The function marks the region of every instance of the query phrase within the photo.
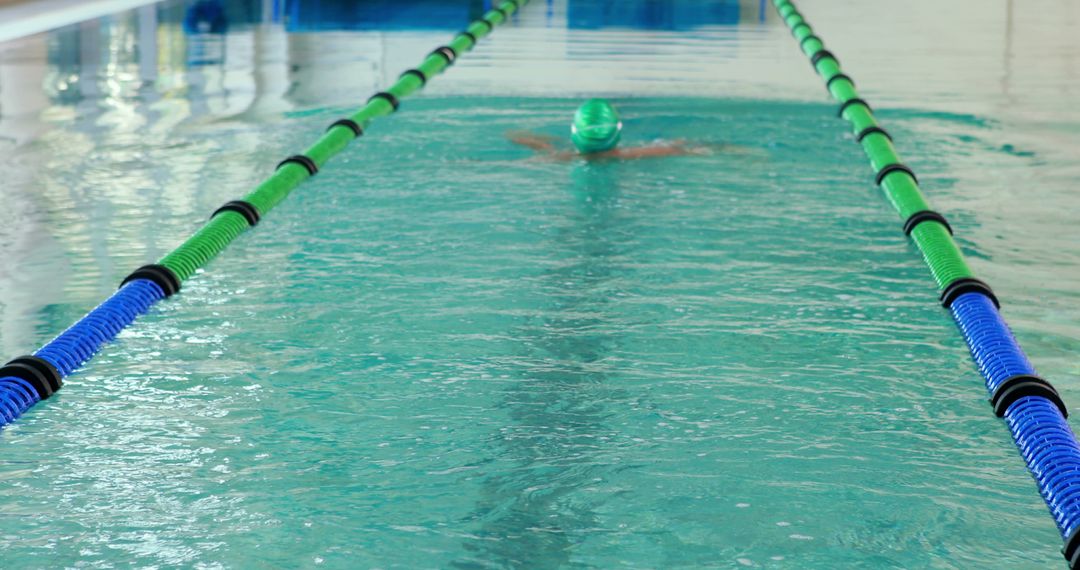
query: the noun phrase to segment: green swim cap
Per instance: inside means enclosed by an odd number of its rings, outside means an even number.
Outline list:
[[[581,105],[575,113],[571,131],[571,136],[573,143],[580,153],[584,154],[607,151],[613,149],[619,141],[622,127],[617,111],[610,103],[601,99],[590,99]]]

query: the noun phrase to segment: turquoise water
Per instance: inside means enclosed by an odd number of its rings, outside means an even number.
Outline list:
[[[624,145],[681,139],[732,146],[710,155],[621,163],[546,163],[506,141],[504,132],[520,128],[564,138],[577,97],[467,96],[436,92],[410,100],[312,179],[169,300],[158,305],[72,378],[63,391],[0,433],[0,557],[5,568],[81,567],[574,568],[1044,568],[1060,562],[1056,529],[1006,431],[985,403],[985,390],[916,250],[903,240],[899,220],[875,189],[864,157],[825,103],[727,97],[614,97],[625,120]],[[227,94],[169,96],[161,78],[156,86],[54,105],[41,132],[15,148],[20,169],[4,167],[14,191],[3,196],[25,233],[5,227],[0,244],[26,273],[7,276],[1,340],[13,355],[38,346],[106,296],[129,270],[170,250],[220,204],[257,184],[279,158],[295,152],[349,107],[320,102],[234,113]],[[1076,309],[1079,250],[1064,237],[1056,257],[1041,254],[1044,230],[1069,236],[1063,214],[1078,205],[1063,177],[1070,163],[1002,135],[1002,124],[987,116],[888,107],[880,112],[935,205],[948,213],[975,268],[995,283],[1020,339],[1044,374],[1075,402]],[[1036,172],[1049,173],[1032,192],[1053,209],[1002,191]]]
[[[139,565],[458,567],[896,566],[977,566],[1038,564],[1053,560],[1054,528],[1003,428],[987,411],[983,389],[917,255],[897,235],[897,220],[867,182],[870,173],[837,124],[825,106],[686,99],[622,100],[627,146],[663,137],[732,144],[739,152],[631,163],[538,163],[498,135],[511,127],[561,133],[572,99],[418,99],[290,198],[172,300],[141,320],[50,401],[5,432],[3,557],[16,565],[132,560]],[[268,137],[236,162],[267,163],[288,149],[287,137],[312,138],[337,110],[322,110],[263,130]],[[40,339],[78,316],[86,305],[66,302],[43,310]],[[129,264],[131,237],[105,232],[103,247],[119,272]],[[898,140],[923,121],[952,121],[971,129],[966,119],[904,117],[893,127]],[[161,234],[177,235],[202,216],[175,215],[161,221]],[[937,140],[924,134],[919,160],[933,178]],[[224,187],[195,200],[192,211],[205,212],[232,190]],[[199,185],[230,177],[228,163],[195,174]],[[255,178],[232,174],[243,187]]]

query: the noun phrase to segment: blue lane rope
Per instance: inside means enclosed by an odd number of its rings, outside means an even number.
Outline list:
[[[37,393],[30,384],[20,378],[10,377],[0,378],[0,427],[9,423],[19,416],[40,400]]]
[[[957,324],[967,341],[974,360],[985,378],[988,390],[992,393],[1009,377],[1022,374],[1036,374],[1034,367],[1023,352],[997,309],[989,298],[979,293],[964,293],[952,303],[951,310]]]
[[[88,360],[106,343],[114,339],[118,333],[165,296],[162,288],[150,280],[136,279],[127,283],[106,300],[33,354],[53,365],[63,378],[68,376]],[[0,379],[0,427],[6,426],[40,400],[40,396],[31,384],[20,378],[5,377]]]
[[[66,377],[88,360],[99,350],[101,346],[112,339],[139,315],[145,313],[153,303],[165,297],[164,293],[158,285],[149,280],[137,279],[127,283],[110,297],[39,350],[33,354],[53,364]]]
[[[1044,398],[1034,397],[1025,397],[1014,403],[1006,414],[1005,419],[1020,452],[1037,483],[1041,494],[1055,521],[1064,540],[1077,533],[1080,517],[1080,448],[1068,424],[1055,405]],[[1075,557],[1070,557],[1070,562],[1075,565]]]
[[[1016,400],[1006,411],[1004,417],[1019,450],[1034,478],[1063,538],[1068,539],[1080,528],[1080,447],[1064,416],[1055,404],[1043,397],[1027,396]],[[1018,375],[1035,375],[1036,371],[991,300],[980,293],[967,293],[958,297],[951,306],[952,314],[970,349],[973,358],[985,378],[988,391],[993,394],[1005,380]]]

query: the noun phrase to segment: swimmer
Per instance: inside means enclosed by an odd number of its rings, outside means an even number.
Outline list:
[[[579,158],[589,161],[598,160],[627,160],[662,157],[712,154],[713,147],[703,145],[693,146],[679,140],[632,148],[616,148],[619,142],[623,125],[614,106],[602,99],[590,99],[581,105],[575,113],[571,129],[571,139],[577,151],[560,150],[555,147],[554,138],[527,132],[512,132],[507,135],[510,141],[538,152],[541,159],[566,162]]]

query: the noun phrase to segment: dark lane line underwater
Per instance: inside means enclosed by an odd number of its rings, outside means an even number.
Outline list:
[[[599,525],[592,501],[602,501],[601,495],[581,497],[580,491],[631,465],[619,465],[612,453],[615,431],[607,422],[617,412],[610,410],[611,392],[620,390],[611,380],[617,369],[608,360],[619,336],[611,332],[617,319],[608,314],[613,280],[626,278],[613,258],[632,254],[624,225],[625,212],[619,209],[618,165],[573,165],[573,187],[567,189],[565,214],[550,243],[552,268],[537,277],[537,285],[547,300],[538,321],[513,334],[527,351],[507,363],[516,379],[505,392],[500,407],[512,422],[491,438],[491,445],[497,452],[488,466],[504,473],[486,475],[474,517],[462,522],[480,525],[465,546],[477,560],[456,560],[455,567],[465,569],[504,567],[548,569],[564,567],[570,562],[575,546]]]

